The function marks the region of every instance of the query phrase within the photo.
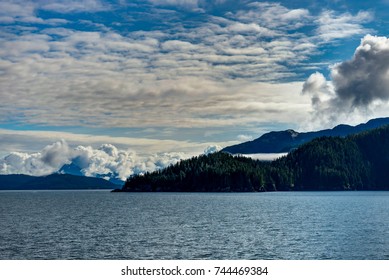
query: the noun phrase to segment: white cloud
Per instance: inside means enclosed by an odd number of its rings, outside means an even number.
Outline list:
[[[28,1],[24,2],[20,1],[9,1],[5,0],[0,2],[0,15],[1,17],[5,17],[7,18],[9,22],[13,22],[17,19],[21,19],[26,18],[33,17],[35,12],[35,6],[32,2]]]
[[[314,92],[320,90],[325,87],[327,82],[323,74],[316,72],[310,76],[304,84],[303,87],[303,94]]]
[[[206,155],[207,155],[218,152],[223,148],[218,145],[211,145],[209,146],[205,149],[203,153]]]
[[[70,148],[66,142],[62,140],[47,146],[39,152],[33,153],[28,153],[12,152],[0,160],[0,174],[23,174],[35,176],[41,176],[51,174],[58,171],[63,165],[71,163],[79,168],[84,175],[94,177],[108,175],[116,176],[116,179],[124,180],[134,174],[151,172],[168,166],[191,156],[183,153],[174,152],[168,153],[159,153],[146,156],[139,155],[135,152],[130,150],[121,150],[110,144],[104,144],[96,149],[89,146],[78,146],[74,148]]]
[[[151,3],[158,6],[172,6],[179,7],[187,9],[194,9],[199,7],[200,1],[201,0],[147,0]]]
[[[259,153],[261,154],[239,154],[239,156],[247,157],[252,159],[255,160],[268,161],[272,161],[287,155],[287,153],[269,153],[263,154]]]
[[[50,145],[46,146],[41,152],[33,153],[32,154],[17,152],[13,152],[6,156],[2,159],[0,159],[0,174],[23,174],[37,176],[41,176],[50,174],[56,171],[63,165],[69,163],[70,159],[70,153],[68,145],[65,141],[60,141]]]
[[[178,51],[185,52],[192,51],[196,50],[197,47],[191,43],[178,40],[168,40],[170,41],[163,42],[161,46],[162,50],[167,51]]]
[[[333,11],[324,11],[317,20],[319,26],[317,30],[318,35],[325,41],[330,41],[335,39],[339,39],[368,33],[370,30],[364,27],[363,28],[363,24],[369,22],[373,20],[373,13],[365,11],[361,11],[355,15],[348,13],[338,14]]]
[[[182,153],[162,153],[146,156],[139,156],[136,152],[127,150],[120,150],[110,144],[105,144],[97,149],[90,147],[79,146],[75,148],[74,153],[76,156],[72,159],[72,163],[80,167],[83,174],[87,176],[94,176],[109,174],[117,174],[116,178],[123,180],[134,174],[150,172],[166,167],[188,157],[188,156]]]
[[[108,5],[99,0],[46,0],[44,1],[40,1],[39,6],[40,9],[58,12],[59,13],[67,13],[88,12],[96,12],[110,9]]]
[[[301,27],[307,24],[313,18],[310,13],[307,9],[289,9],[279,3],[261,2],[254,2],[248,5],[253,8],[248,11],[241,10],[236,13],[237,18],[246,22],[251,22],[255,21],[259,22],[266,27],[275,30],[285,29],[287,30]]]
[[[242,135],[238,135],[237,138],[239,141],[244,142],[250,141],[253,140],[253,136],[249,135],[248,135],[240,134]]]
[[[0,4],[0,23],[10,24],[15,23],[22,23],[54,25],[67,23],[67,20],[55,18],[47,19],[45,20],[37,16],[37,10],[44,9],[51,10],[62,13],[78,11],[97,11],[100,2],[96,0],[71,1],[49,0],[40,0],[36,1],[26,0],[3,0]]]
[[[254,33],[258,34],[262,36],[267,36],[272,37],[274,36],[278,33],[274,31],[264,27],[262,27],[255,23],[251,23],[247,24],[238,22],[234,22],[236,23],[233,23],[227,27],[228,31],[242,34],[247,33]]]
[[[43,163],[40,158],[40,154],[31,154],[15,152],[12,152],[4,158],[0,160],[0,174],[21,174],[41,176],[46,175],[52,173],[55,169]]]

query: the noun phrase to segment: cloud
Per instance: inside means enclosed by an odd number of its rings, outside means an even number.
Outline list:
[[[70,151],[68,146],[65,141],[60,141],[50,145],[46,146],[41,152],[29,154],[27,153],[13,152],[6,156],[2,159],[0,159],[0,174],[23,174],[37,176],[41,176],[50,174],[58,170],[61,166],[70,162]]]
[[[211,145],[209,146],[205,149],[203,154],[208,155],[213,153],[218,152],[223,149],[221,148],[223,147],[221,147],[218,145]]]
[[[145,156],[138,155],[135,151],[127,150],[121,150],[111,144],[104,144],[96,149],[89,146],[78,146],[74,148],[70,148],[66,141],[62,140],[45,147],[39,152],[33,153],[27,153],[13,152],[1,159],[0,160],[0,174],[23,174],[35,176],[41,176],[51,174],[58,171],[64,164],[71,164],[80,168],[82,174],[93,177],[109,175],[113,175],[117,179],[124,180],[134,174],[149,172],[163,168],[189,157],[189,155],[177,152],[165,153],[161,153]]]
[[[354,15],[348,13],[338,14],[333,11],[324,11],[317,20],[319,26],[317,29],[318,36],[319,36],[325,41],[330,41],[335,39],[339,39],[367,33],[371,31],[361,25],[372,21],[374,17],[372,13],[367,11],[361,11]]]
[[[40,9],[57,12],[58,13],[69,13],[88,12],[92,12],[105,11],[109,9],[108,5],[99,0],[48,0],[50,1],[40,1],[41,5],[39,7]]]
[[[151,3],[158,6],[171,6],[183,8],[188,9],[194,9],[199,7],[200,1],[201,0],[147,0]]]
[[[289,9],[279,3],[261,2],[254,2],[249,4],[250,9],[245,11],[245,10],[238,11],[234,17],[245,22],[249,22],[258,21],[263,25],[268,28],[275,30],[286,30],[299,28],[307,24],[313,17],[307,9]]]
[[[181,152],[187,154],[193,155],[201,153],[210,143],[206,143],[182,140],[175,140],[157,139],[126,136],[118,136],[83,134],[55,131],[23,130],[12,130],[0,129],[0,142],[2,147],[1,152],[10,153],[14,151],[33,153],[38,150],[42,150],[42,143],[51,143],[56,142],[58,138],[63,139],[72,146],[91,146],[95,148],[102,146],[106,143],[110,143],[116,147],[126,150],[128,149],[135,150],[142,155],[146,155],[155,154],[159,152]],[[227,142],[222,142],[223,145],[230,145],[233,143]]]
[[[23,3],[22,1],[1,1],[0,4],[0,22],[9,24],[19,20],[20,21],[26,21],[26,19],[30,19],[35,18],[35,5],[31,2],[28,1]]]
[[[253,136],[251,135],[247,135],[241,134],[237,136],[237,139],[242,142],[245,142],[253,140]]]
[[[188,157],[188,156],[182,153],[162,153],[146,156],[139,156],[136,152],[127,150],[120,150],[110,144],[105,144],[97,149],[90,147],[79,146],[74,149],[75,156],[71,162],[75,165],[81,168],[81,172],[85,175],[95,177],[110,174],[115,174],[117,179],[124,180],[134,174],[149,172],[164,168],[181,160]]]
[[[65,162],[66,164],[69,160],[70,150],[68,144],[63,140],[47,146],[40,152],[41,156],[41,161],[45,164],[54,168],[56,168],[61,167]]]
[[[253,159],[253,160],[268,161],[272,161],[287,155],[287,153],[268,153],[264,154],[258,153],[260,154],[239,154],[239,156],[247,157]]]
[[[389,98],[389,38],[368,35],[363,38],[352,59],[335,65],[331,71],[331,75],[340,104],[342,106],[346,105],[351,108],[366,107],[377,100],[386,102]]]
[[[273,37],[277,34],[276,32],[264,27],[262,27],[255,23],[250,23],[248,24],[237,22],[228,26],[227,29],[231,32],[242,34],[249,33],[254,33],[265,36]]]
[[[0,118],[34,124],[63,125],[140,127],[147,126],[203,127],[207,125],[223,126],[245,121],[241,116],[233,116],[230,112],[236,112],[237,107],[256,106],[256,102],[263,103],[258,99],[255,103],[253,98],[259,91],[266,95],[267,85],[254,82],[259,80],[272,81],[276,78],[289,75],[281,64],[288,60],[293,61],[295,54],[289,51],[291,42],[263,42],[253,43],[254,39],[249,40],[226,32],[228,41],[224,35],[217,35],[215,30],[207,43],[198,40],[211,30],[204,25],[189,33],[182,29],[182,40],[169,40],[170,36],[165,34],[163,39],[148,33],[139,37],[125,37],[113,32],[88,32],[57,28],[50,28],[39,34],[31,34],[20,36],[9,35],[8,39],[2,42],[0,68],[4,74],[0,79],[4,91],[0,93],[5,107],[0,114]],[[203,116],[215,116],[218,112],[229,117],[229,121],[218,117],[211,118]],[[249,119],[258,118],[262,112],[250,111],[254,114]],[[258,87],[251,92],[246,91],[251,83]],[[295,96],[290,96],[291,104],[295,103]],[[290,84],[279,87],[296,87]],[[244,79],[231,79],[231,77],[243,77]],[[268,110],[274,107],[269,103]]]
[[[303,85],[303,93],[311,96],[314,109],[314,114],[316,118],[329,122],[333,122],[346,115],[355,114],[371,111],[378,105],[382,103],[386,103],[389,99],[389,38],[376,36],[366,35],[357,48],[352,59],[333,65],[331,69],[331,81],[327,81],[322,74],[318,73],[312,74]]]
[[[41,154],[30,154],[17,152],[13,152],[8,155],[2,159],[0,159],[0,174],[22,174],[40,176],[46,175],[51,173],[55,171],[55,169],[43,163],[41,159],[40,160]]]
[[[300,32],[302,27],[313,28],[318,24],[317,18],[306,9],[291,9],[276,3],[252,3],[218,16],[202,13],[188,21],[184,11],[173,11],[173,19],[157,12],[151,4],[135,3],[124,13],[120,12],[120,4],[107,7],[102,1],[3,1],[4,12],[0,15],[10,24],[2,29],[0,39],[0,121],[4,123],[47,126],[119,128],[191,128],[232,129],[241,125],[258,127],[259,123],[272,121],[285,122],[304,120],[309,106],[309,95],[299,96],[301,82],[290,82],[300,79],[309,58],[319,52],[318,41],[324,39],[317,35],[311,36]],[[36,23],[27,26],[21,22],[33,17],[54,14],[39,12],[49,10],[58,13],[65,2],[68,7],[61,16],[65,22],[56,21],[58,26],[48,26]],[[205,1],[155,1],[155,5],[182,5],[190,7],[203,7]],[[367,17],[363,13],[343,18],[342,23],[347,23],[347,19],[361,26]],[[91,13],[104,10],[110,18],[110,24],[101,20]],[[79,11],[92,12],[84,14],[85,20],[75,20],[73,14]],[[44,23],[55,19],[39,18]],[[329,14],[330,19],[336,18],[337,14]],[[224,1],[211,2],[218,5]],[[121,23],[117,29],[115,23]]]
[[[108,7],[104,5],[98,0],[65,1],[61,0],[40,0],[36,1],[24,0],[3,0],[0,4],[0,23],[8,24],[19,23],[42,24],[55,25],[68,23],[68,21],[64,19],[54,18],[44,19],[37,16],[39,10],[45,10],[54,11],[59,13],[84,12],[94,12],[108,9]]]
[[[313,74],[312,74],[303,85],[303,88],[302,93],[304,94],[311,93],[315,93],[322,90],[323,88],[327,88],[326,87],[327,82],[323,74],[317,72]]]
[[[328,100],[330,96],[334,95],[333,94],[333,91],[332,84],[326,80],[326,79],[322,73],[317,72],[315,73],[310,75],[310,76],[305,82],[303,85],[302,92],[305,95],[310,95],[311,97],[311,102],[316,111],[318,108],[324,100]]]

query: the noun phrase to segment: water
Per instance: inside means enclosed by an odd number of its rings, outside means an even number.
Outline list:
[[[338,192],[252,193],[192,193],[188,194],[174,193],[110,193],[106,191],[30,191],[10,192],[2,191],[0,195],[0,259],[294,259],[389,259],[389,192]]]

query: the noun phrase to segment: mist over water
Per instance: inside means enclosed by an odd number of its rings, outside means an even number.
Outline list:
[[[0,192],[0,259],[389,259],[389,223],[387,216],[389,209],[389,192],[327,192],[273,193],[125,193],[115,194],[104,191],[69,191]]]

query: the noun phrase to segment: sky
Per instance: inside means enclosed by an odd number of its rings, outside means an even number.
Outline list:
[[[357,124],[376,117],[387,117],[389,94],[389,41],[388,37],[389,1],[302,0],[264,1],[236,0],[134,0],[0,0],[0,174],[23,173],[33,175],[45,175],[56,170],[65,163],[78,162],[86,175],[115,171],[123,179],[132,174],[161,168],[178,160],[256,138],[268,131],[290,129],[302,131],[330,128],[340,123]]]

